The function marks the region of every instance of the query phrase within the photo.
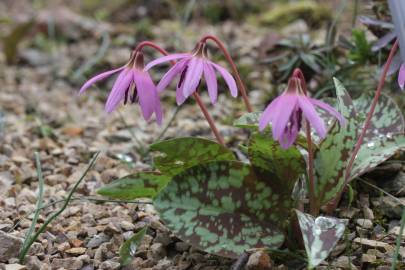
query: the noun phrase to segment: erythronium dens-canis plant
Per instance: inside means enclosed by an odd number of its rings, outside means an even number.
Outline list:
[[[120,69],[111,71],[89,80],[81,89],[88,88],[91,84],[116,72],[121,72],[109,96],[116,95],[113,102],[106,102],[115,108],[119,101],[125,103],[137,93],[144,117],[148,120],[153,111],[158,118],[159,95],[163,95],[172,80],[179,77],[176,89],[177,103],[181,105],[190,95],[195,98],[218,142],[198,137],[174,138],[149,145],[153,158],[153,170],[136,172],[99,189],[99,194],[118,199],[128,200],[140,198],[150,198],[164,223],[182,240],[204,251],[226,257],[235,258],[246,252],[259,249],[273,253],[282,246],[291,250],[306,250],[308,267],[313,268],[325,259],[341,237],[345,229],[345,222],[337,218],[320,214],[322,207],[327,205],[331,216],[347,185],[358,176],[370,170],[390,157],[397,151],[405,148],[404,121],[402,114],[392,99],[380,93],[387,73],[383,73],[376,93],[372,99],[368,93],[353,101],[343,84],[335,77],[336,101],[329,104],[310,97],[303,74],[298,68],[292,75],[286,91],[272,102],[264,112],[253,112],[244,84],[230,55],[221,41],[216,36],[206,35],[198,42],[195,50],[190,54],[170,54],[153,42],[146,41],[139,44],[133,52],[129,63],[133,63],[133,57],[141,54],[145,47],[156,49],[165,56],[147,63],[143,70],[140,65],[128,64]],[[243,162],[228,148],[199,94],[203,74],[213,106],[217,100],[218,85],[215,70],[224,78],[233,97],[240,91],[247,110],[246,114],[235,120],[234,126],[250,130],[250,136],[247,142],[240,142],[241,151],[250,162]],[[222,66],[208,59],[206,45],[210,40],[218,47],[231,67],[232,75]],[[148,74],[153,66],[169,60],[172,66],[155,87]],[[398,44],[394,43],[386,65],[389,66]],[[120,254],[130,254],[125,249],[132,244],[128,242],[121,247]],[[295,246],[287,239],[302,239],[302,245]],[[136,78],[140,73],[149,83],[137,83]],[[142,95],[150,97],[147,103],[140,100]],[[125,78],[124,72],[133,72],[133,77]],[[137,91],[129,98],[133,83]],[[308,196],[309,205],[304,204]],[[121,262],[129,262],[126,257]],[[316,133],[311,132],[312,125]],[[309,184],[300,185],[304,181]]]

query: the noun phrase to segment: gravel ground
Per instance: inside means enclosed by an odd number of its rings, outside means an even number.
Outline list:
[[[81,39],[70,36],[75,42],[58,43],[47,52],[27,45],[21,50],[18,64],[6,65],[5,55],[0,54],[0,247],[0,269],[80,269],[84,270],[101,269],[119,269],[118,250],[123,241],[145,226],[149,226],[148,233],[136,251],[133,262],[123,269],[183,270],[188,269],[230,269],[234,261],[213,256],[197,250],[176,238],[160,221],[151,204],[99,203],[85,199],[95,197],[97,188],[127,174],[137,171],[150,169],[150,158],[140,155],[138,149],[152,143],[163,130],[153,122],[148,124],[141,118],[138,106],[123,106],[117,111],[108,116],[103,110],[104,102],[112,81],[91,89],[84,95],[77,96],[79,84],[72,81],[72,74],[100,49],[100,42],[97,36]],[[402,209],[400,201],[368,191],[357,195],[351,208],[340,207],[339,217],[351,220],[347,234],[334,251],[328,263],[318,269],[388,269],[391,262]],[[255,108],[262,108],[273,88],[268,82],[271,74],[265,69],[257,65],[258,57],[257,47],[262,41],[266,30],[245,25],[237,26],[230,21],[214,28],[206,26],[204,32],[217,34],[224,37],[232,52],[239,51],[239,64],[249,67],[250,95]],[[18,252],[33,217],[38,187],[34,156],[35,151],[39,152],[45,181],[44,204],[52,204],[40,213],[39,225],[61,206],[55,202],[63,200],[85,169],[92,155],[101,150],[99,158],[74,196],[79,199],[72,201],[64,212],[47,229],[34,244],[29,252],[25,265],[18,265]],[[242,100],[235,102],[225,90],[221,88],[219,102],[220,106],[210,107],[210,111],[217,120],[220,131],[231,146],[237,140],[246,139],[246,133],[229,126],[231,119],[243,113]],[[197,136],[212,137],[207,125],[197,107],[192,102],[183,107],[163,137]],[[168,42],[168,48],[179,42],[186,49],[191,49],[202,31],[200,25],[188,25],[184,40],[175,40],[172,36],[178,24],[163,22],[151,29],[158,40]],[[405,192],[397,187],[405,186],[405,165],[397,164],[384,167],[380,171],[391,175],[383,187],[405,203]],[[100,70],[122,65],[129,55],[128,47],[115,45],[110,47],[97,67]],[[247,269],[270,269],[270,262],[262,253],[250,256]],[[165,127],[175,109],[173,91],[165,94]],[[129,40],[131,35],[121,34],[118,26],[106,25],[117,40]],[[400,260],[405,261],[405,243],[401,243]],[[274,269],[289,269],[281,263]],[[78,28],[85,32],[82,25],[78,23]],[[203,93],[204,100],[208,103],[208,97]]]

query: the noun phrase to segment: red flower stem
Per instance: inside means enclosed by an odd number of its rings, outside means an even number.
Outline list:
[[[313,146],[311,134],[311,128],[310,124],[308,120],[306,120],[306,137],[307,141],[308,161],[308,171],[309,187],[310,215],[317,216],[319,213],[319,207],[316,200],[315,190],[314,167],[314,159]],[[304,75],[300,69],[294,69],[293,76],[300,78],[302,87],[304,92],[305,96],[308,96],[308,92],[306,83]]]
[[[363,128],[352,153],[346,169],[344,187],[349,183],[350,175],[354,162],[364,140],[367,131],[371,123],[371,120],[373,115],[380,96],[382,92],[385,82],[388,71],[391,64],[394,56],[398,48],[398,43],[399,43],[398,39],[397,39],[391,49],[385,65],[378,84],[375,95],[363,127]],[[339,204],[344,189],[342,189],[327,208],[327,213],[331,213],[337,208],[338,202]]]
[[[196,101],[204,115],[210,126],[212,131],[214,134],[217,140],[220,144],[225,145],[225,142],[223,138],[219,132],[215,124],[213,119],[209,113],[201,98],[197,92],[197,90],[196,90],[193,95]]]
[[[212,117],[209,113],[207,108],[202,101],[196,90],[193,95],[202,112],[208,123],[213,133],[217,140],[220,144],[225,145],[225,142],[223,138],[219,132]],[[158,51],[163,55],[167,56],[169,54],[167,51],[156,44],[152,42],[148,41],[144,41],[140,43],[139,43],[137,47],[136,46],[135,51],[139,51],[141,50],[145,47],[149,47],[153,48]],[[169,62],[173,65],[177,62],[173,61]]]
[[[239,88],[241,92],[244,103],[248,112],[252,112],[253,110],[248,97],[247,94],[246,88],[241,79],[235,63],[234,62],[231,56],[227,50],[224,44],[216,37],[212,35],[206,35],[199,41],[202,42],[206,42],[207,40],[211,40],[216,43],[216,44],[220,49],[223,53],[226,59],[230,65],[237,82]]]

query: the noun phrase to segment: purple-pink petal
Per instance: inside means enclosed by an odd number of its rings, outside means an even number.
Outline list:
[[[261,115],[260,119],[259,120],[259,129],[260,131],[264,130],[269,123],[273,118],[274,120],[274,116],[277,110],[277,104],[279,101],[281,97],[282,96],[279,96],[270,103]]]
[[[172,54],[165,56],[161,57],[150,62],[145,66],[144,71],[147,71],[156,65],[166,62],[180,59],[184,58],[188,58],[192,56],[188,53],[183,53],[181,54]]]
[[[145,120],[149,120],[155,110],[156,104],[156,100],[158,99],[157,92],[156,88],[153,82],[148,73],[140,71],[134,71],[133,77],[136,86],[139,99],[139,102],[143,116]]]
[[[183,94],[183,91],[184,83],[180,86],[182,87],[177,87],[176,90],[176,101],[177,105],[181,105],[185,102],[186,98]]]
[[[276,140],[280,140],[290,120],[291,115],[296,108],[298,97],[297,95],[285,94],[283,94],[278,102],[277,106],[274,110],[273,123],[272,128],[273,138]]]
[[[227,84],[232,96],[237,98],[238,92],[236,84],[236,83],[232,75],[224,68],[219,65],[212,62],[210,62],[221,75],[224,79]]]
[[[398,79],[398,83],[402,91],[404,89],[405,83],[405,64],[402,64],[399,71]]]
[[[188,61],[189,60],[185,59],[178,62],[172,67],[167,71],[160,81],[157,86],[157,89],[158,93],[162,92],[173,80],[176,76],[178,74],[183,70]]]
[[[108,113],[112,112],[123,98],[124,98],[125,92],[130,86],[130,85],[133,80],[133,71],[129,69],[124,69],[119,75],[114,83],[113,87],[108,97],[105,107],[106,112]]]
[[[319,116],[311,102],[307,97],[303,96],[299,96],[298,98],[298,102],[299,106],[302,110],[305,117],[314,128],[317,132],[320,137],[323,138],[326,136],[326,130],[325,125],[323,121]]]
[[[316,99],[309,98],[309,99],[311,102],[313,104],[319,107],[334,117],[339,121],[341,126],[344,126],[346,122],[342,115],[331,106],[328,104],[323,102]]]
[[[188,64],[188,68],[184,79],[183,86],[183,93],[184,97],[187,97],[194,93],[201,79],[203,70],[203,59],[200,57],[192,57]]]
[[[98,81],[102,80],[110,76],[115,73],[124,69],[125,67],[126,66],[122,67],[108,71],[101,73],[89,79],[81,88],[79,92],[80,95],[82,93],[92,85]]]
[[[217,79],[216,76],[215,71],[211,64],[207,61],[204,61],[203,65],[203,69],[204,75],[206,82],[210,99],[213,105],[215,102],[216,104],[218,93]]]

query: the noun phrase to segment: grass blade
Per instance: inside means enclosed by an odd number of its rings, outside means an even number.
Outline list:
[[[21,249],[22,251],[27,249],[28,251],[29,247],[29,242],[35,230],[35,226],[36,226],[38,220],[39,214],[42,208],[43,195],[44,187],[44,181],[42,172],[40,159],[39,154],[38,152],[35,152],[36,172],[37,170],[38,183],[39,191],[36,206],[35,212],[29,229],[24,240],[24,242]],[[20,257],[20,261],[24,259]]]
[[[38,230],[27,242],[27,243],[21,251],[19,257],[20,262],[23,263],[26,255],[29,249],[33,243],[34,243],[41,233],[45,231],[46,227],[64,211],[68,205],[74,193],[87,174],[94,164],[100,152],[97,152],[93,157],[90,162],[88,166],[80,178],[69,193],[65,201],[65,202],[59,210],[50,216]]]

